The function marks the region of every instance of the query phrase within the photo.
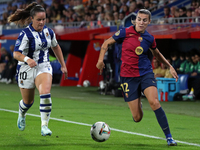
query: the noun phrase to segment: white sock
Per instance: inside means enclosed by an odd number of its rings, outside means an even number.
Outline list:
[[[30,107],[31,107],[33,103],[31,104],[25,104],[22,99],[19,103],[19,114],[21,117],[25,117],[26,115],[26,113]]]
[[[45,126],[44,125],[48,126],[48,124],[51,112],[52,104],[51,98],[51,94],[49,93],[50,94],[46,94],[40,95],[40,106],[41,122],[41,126]]]

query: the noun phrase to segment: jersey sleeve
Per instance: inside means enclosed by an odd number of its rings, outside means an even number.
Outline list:
[[[53,47],[57,46],[58,42],[57,41],[56,36],[53,30],[48,28],[51,38],[51,47]]]
[[[58,43],[54,32],[53,34],[53,38],[51,42],[51,46],[53,47],[57,46]]]
[[[19,35],[17,40],[16,41],[14,51],[17,51],[23,53],[21,52],[25,49],[27,49],[29,41],[27,36],[26,36],[25,32],[22,31]]]
[[[125,28],[123,28],[119,30],[112,36],[113,38],[117,43],[122,41],[125,37],[126,36],[126,32]]]
[[[154,50],[156,49],[157,45],[154,37],[153,36],[153,41],[151,47],[150,48]]]

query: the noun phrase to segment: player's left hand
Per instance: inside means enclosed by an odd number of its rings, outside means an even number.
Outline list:
[[[173,67],[171,65],[170,67],[170,72],[172,75],[176,80],[176,83],[178,81],[178,77],[177,73]]]
[[[64,80],[68,78],[68,72],[66,67],[61,67],[61,70],[64,75]]]

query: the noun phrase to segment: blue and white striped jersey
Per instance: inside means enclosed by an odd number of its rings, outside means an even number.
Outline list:
[[[49,61],[49,49],[50,47],[54,47],[58,44],[56,39],[55,34],[53,30],[44,26],[43,30],[41,32],[37,32],[32,26],[32,24],[28,24],[30,25],[28,26],[24,29],[22,31],[19,35],[17,40],[16,40],[14,52],[15,51],[21,52],[24,55],[29,57],[32,59],[34,59],[37,64],[38,64]],[[25,63],[24,62],[18,61],[19,66],[20,65]]]

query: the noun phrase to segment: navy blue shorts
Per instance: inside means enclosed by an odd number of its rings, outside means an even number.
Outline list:
[[[121,81],[121,86],[123,93],[123,95],[125,102],[128,102],[136,99],[140,97],[141,96],[141,92],[145,92],[143,91],[148,87],[153,86],[157,87],[157,85],[156,81],[154,77],[154,73],[148,73],[144,75],[139,77],[120,77]]]

